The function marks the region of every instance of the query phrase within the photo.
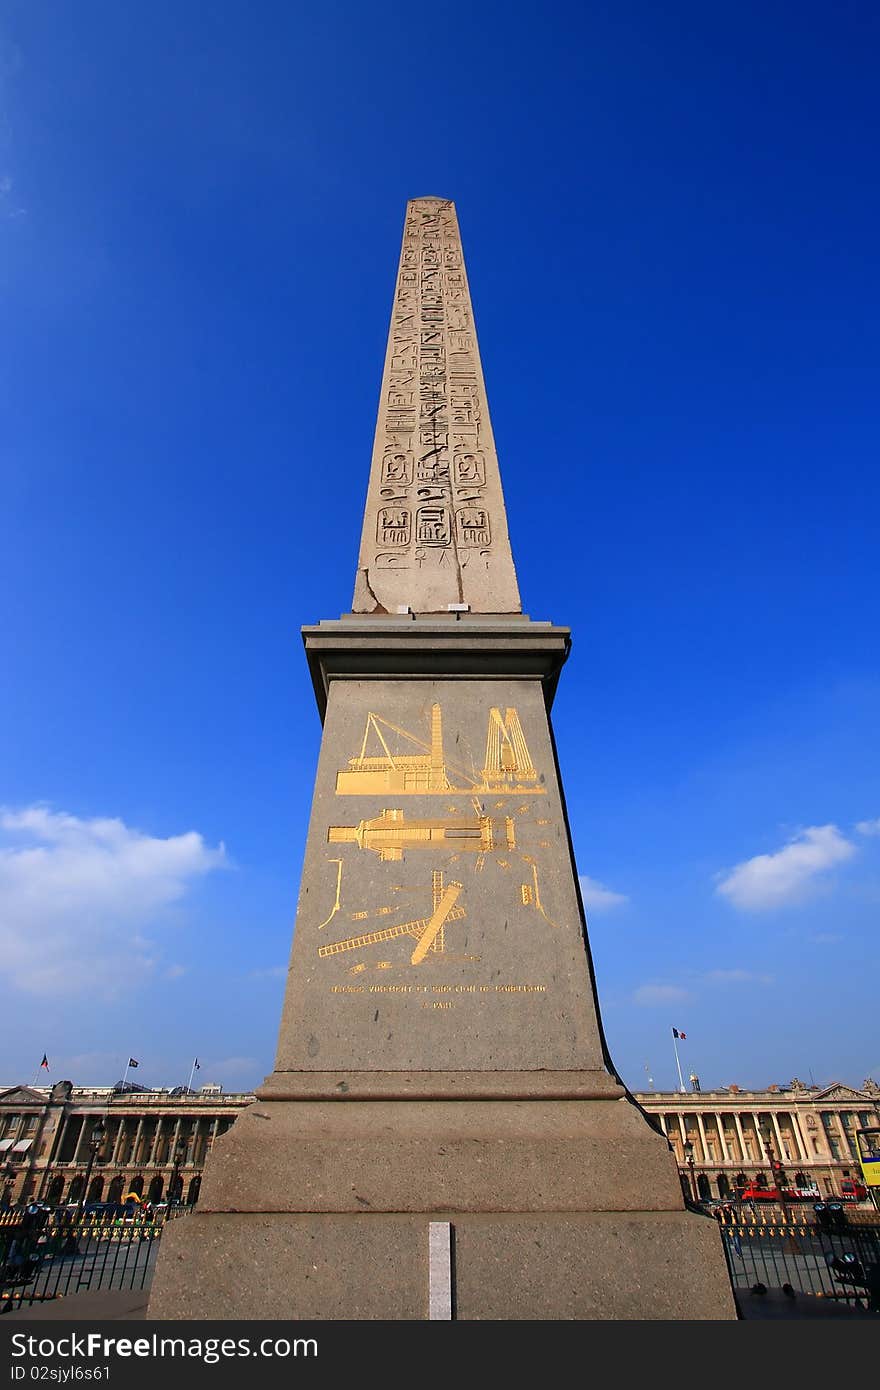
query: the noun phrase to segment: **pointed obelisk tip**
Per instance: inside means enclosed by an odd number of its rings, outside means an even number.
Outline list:
[[[450,200],[426,196],[408,201],[377,423],[353,607],[355,613],[418,614],[461,612],[519,614],[521,606],[509,538],[499,468],[489,415],[455,206]]]

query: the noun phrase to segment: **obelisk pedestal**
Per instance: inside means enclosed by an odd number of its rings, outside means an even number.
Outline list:
[[[149,1316],[175,1318],[426,1319],[446,1225],[454,1317],[461,1319],[730,1318],[735,1311],[717,1224],[685,1208],[674,1155],[618,1079],[604,1042],[548,711],[569,646],[569,631],[522,616],[454,209],[441,199],[421,199],[408,206],[352,615],[303,630],[324,725],[275,1070],[209,1158],[196,1214],[166,1229]]]

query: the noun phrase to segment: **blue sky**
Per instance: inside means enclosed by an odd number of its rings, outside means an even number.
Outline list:
[[[607,1034],[616,1065],[633,1089],[675,1085],[671,1026],[688,1033],[681,1060],[707,1086],[878,1077],[877,926],[880,913],[880,670],[878,666],[878,227],[876,62],[880,17],[874,5],[494,4],[444,6],[245,3],[63,6],[12,0],[0,21],[0,468],[0,976],[4,1006],[2,1084],[32,1079],[46,1051],[53,1079],[110,1084],[133,1055],[144,1083],[179,1085],[199,1056],[200,1077],[247,1089],[271,1070],[320,730],[298,628],[349,608],[405,199],[430,193],[453,198],[459,211],[524,608],[571,627],[575,642],[553,715]]]

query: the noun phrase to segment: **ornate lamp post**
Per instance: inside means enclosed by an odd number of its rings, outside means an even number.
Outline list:
[[[761,1126],[761,1136],[768,1156],[768,1160],[771,1172],[771,1186],[775,1186],[779,1193],[779,1202],[784,1220],[788,1221],[788,1212],[784,1192],[785,1174],[781,1160],[775,1158],[773,1146],[773,1134],[769,1121]]]
[[[183,1181],[180,1177],[179,1170],[186,1157],[186,1148],[182,1145],[178,1145],[175,1150],[171,1181],[169,1187],[169,1204],[179,1204],[183,1185]]]
[[[87,1197],[88,1187],[95,1161],[98,1153],[104,1140],[106,1131],[99,1118],[92,1130],[89,1142],[89,1158],[79,1208],[79,1215],[83,1216]]]
[[[683,1145],[684,1153],[689,1172],[689,1181],[692,1197],[695,1204],[698,1202],[698,1197],[694,1171],[695,1162],[694,1155],[694,1146],[692,1141],[688,1140]]]
[[[8,1210],[11,1206],[11,1194],[17,1174],[13,1163],[10,1159],[4,1166],[4,1186],[1,1204],[3,1210]]]

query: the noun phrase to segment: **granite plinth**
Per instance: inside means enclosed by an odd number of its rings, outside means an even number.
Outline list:
[[[150,1318],[424,1319],[428,1317],[428,1227],[433,1220],[453,1223],[456,1319],[665,1318],[734,1318],[736,1314],[716,1223],[684,1210],[676,1164],[666,1142],[613,1080],[600,1074],[570,1075],[566,1100],[564,1077],[532,1079],[520,1076],[497,1077],[495,1091],[506,1098],[416,1098],[430,1078],[382,1075],[343,1078],[350,1091],[341,1093],[333,1077],[272,1076],[261,1091],[263,1097],[301,1091],[306,1099],[260,1099],[215,1143],[196,1214],[165,1230],[149,1308]]]
[[[455,1320],[693,1320],[737,1318],[716,1223],[691,1213],[569,1213],[485,1215],[440,1211],[432,1219],[450,1221],[455,1237]],[[428,1217],[402,1214],[296,1215],[197,1214],[166,1229],[148,1317],[160,1319],[426,1320],[428,1316]]]

